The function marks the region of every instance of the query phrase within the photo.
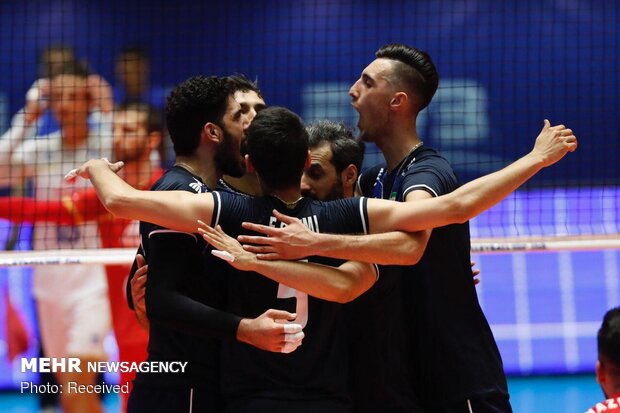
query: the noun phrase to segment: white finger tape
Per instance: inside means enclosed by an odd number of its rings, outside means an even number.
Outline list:
[[[295,343],[302,340],[304,337],[305,336],[303,332],[297,332],[299,333],[289,334],[285,334],[285,342],[290,343]]]
[[[77,178],[77,169],[73,169],[67,173],[64,178],[65,181],[70,182],[71,182]]]
[[[231,254],[226,251],[216,250],[212,250],[211,253],[215,256],[219,258],[228,262],[233,262],[235,261],[235,257]]]
[[[302,331],[302,326],[301,324],[293,323],[286,323],[288,324],[284,324],[284,333],[291,334],[297,333]]]

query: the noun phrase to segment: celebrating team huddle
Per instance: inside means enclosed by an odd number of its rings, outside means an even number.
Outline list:
[[[148,361],[180,360],[189,362],[186,374],[137,374],[127,411],[330,412],[511,412],[500,354],[477,300],[470,265],[468,220],[501,201],[544,167],[550,166],[578,147],[572,131],[563,125],[552,126],[546,119],[531,152],[503,169],[460,186],[448,162],[439,153],[423,144],[416,131],[416,115],[430,103],[440,79],[428,54],[403,44],[382,47],[348,92],[359,115],[360,142],[342,125],[324,121],[308,127],[290,109],[266,106],[259,89],[242,77],[193,77],[180,84],[167,98],[166,119],[176,155],[176,164],[154,184],[151,191],[135,189],[115,174],[124,166],[104,159],[88,161],[73,174],[91,180],[103,205],[117,217],[141,220],[141,252],[149,268],[135,264],[127,294],[137,315],[149,332]],[[374,142],[383,153],[387,164],[361,172],[363,141]]]

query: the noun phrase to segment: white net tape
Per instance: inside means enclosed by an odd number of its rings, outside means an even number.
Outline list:
[[[553,251],[571,250],[569,251],[612,249],[620,249],[620,234],[613,235],[580,237],[506,238],[497,238],[473,239],[471,245],[471,251],[478,254],[520,252]],[[131,264],[135,256],[136,249],[120,249],[79,250],[14,251],[0,252],[0,266],[19,266],[65,264]]]

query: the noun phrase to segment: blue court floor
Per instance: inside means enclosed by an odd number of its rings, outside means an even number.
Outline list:
[[[574,376],[557,376],[513,377],[509,378],[509,386],[514,413],[583,413],[597,402],[603,399],[603,395],[593,375],[578,375]],[[36,396],[30,395],[24,395],[12,392],[0,393],[0,413],[38,413]],[[106,397],[104,400],[106,408],[106,413],[119,413],[119,400],[115,397]]]

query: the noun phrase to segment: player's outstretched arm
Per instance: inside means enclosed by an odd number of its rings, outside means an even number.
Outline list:
[[[138,190],[132,187],[115,174],[123,167],[123,162],[111,163],[105,159],[89,160],[79,168],[71,173],[74,176],[90,179],[102,204],[113,214],[119,217],[150,222],[167,228],[190,233],[194,232],[198,218],[210,223],[213,209],[213,199],[211,194],[193,194],[186,191],[148,191]]]
[[[531,153],[504,169],[471,182],[451,193],[437,198],[413,200],[405,203],[370,199],[368,211],[372,236],[358,236],[331,234],[320,234],[309,231],[297,218],[283,216],[274,210],[274,215],[288,226],[281,229],[252,223],[244,223],[243,227],[267,236],[240,236],[239,240],[245,244],[246,250],[259,254],[259,259],[293,259],[313,255],[323,255],[345,259],[355,259],[385,264],[409,265],[417,262],[425,247],[429,234],[418,231],[459,222],[464,222],[499,202],[542,168],[558,161],[568,152],[576,150],[577,142],[571,130],[562,125],[551,127],[547,119]],[[380,242],[369,242],[372,237],[385,236]],[[407,231],[411,234],[387,233],[394,230]],[[401,262],[397,255],[405,256],[408,262]],[[391,253],[385,253],[389,246],[393,247]]]
[[[368,199],[368,212],[371,232],[382,232],[400,230],[412,232],[466,221],[497,204],[543,168],[558,162],[568,152],[573,152],[577,147],[577,140],[572,131],[563,125],[550,126],[549,120],[545,120],[543,129],[538,136],[531,152],[503,169],[470,182],[450,193],[436,198],[421,200],[414,203],[397,203],[375,199]]]
[[[287,225],[280,228],[276,228],[254,223],[244,222],[242,227],[264,235],[262,236],[242,235],[238,237],[239,242],[244,243],[243,248],[247,251],[254,253],[259,260],[288,260],[299,259],[314,255],[324,256],[341,259],[375,263],[387,265],[412,265],[418,262],[424,251],[430,235],[423,231],[408,233],[399,231],[368,235],[318,234],[310,230],[297,218],[285,215],[273,209],[272,213],[278,220]]]
[[[318,298],[341,303],[346,303],[356,298],[371,287],[377,279],[376,268],[371,264],[352,261],[348,261],[337,267],[326,266],[321,264],[293,261],[266,261],[257,259],[256,255],[245,250],[237,240],[227,235],[219,226],[215,229],[199,221],[198,231],[202,234],[204,239],[216,249],[215,255],[227,261],[234,267],[243,271],[253,271],[261,274],[273,280]],[[226,254],[221,254],[222,250]]]

